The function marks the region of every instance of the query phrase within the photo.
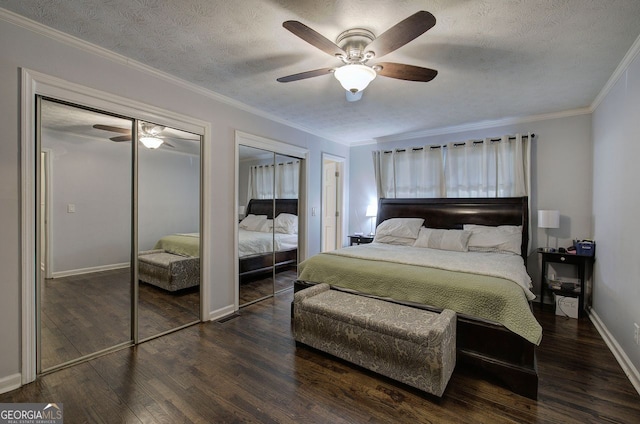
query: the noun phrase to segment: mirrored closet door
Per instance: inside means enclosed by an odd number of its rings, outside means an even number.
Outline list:
[[[200,307],[200,137],[190,133],[148,122],[138,121],[138,168],[137,191],[138,221],[138,336],[141,341],[199,321]]]
[[[39,187],[41,202],[39,213],[39,261],[41,269],[37,294],[39,298],[39,350],[40,372],[104,350],[131,343],[132,279],[132,168],[133,152],[131,142],[121,142],[104,137],[104,132],[91,126],[102,124],[120,128],[131,134],[134,121],[43,99],[39,103],[40,118],[39,135],[41,157]]]
[[[299,229],[298,217],[299,213],[299,203],[300,159],[280,154],[275,155],[275,190],[276,198],[275,202],[276,214],[274,229],[274,243],[276,247],[274,273],[274,293],[294,288],[293,283],[297,276]]]
[[[300,160],[258,148],[240,145],[239,150],[238,175],[239,189],[238,197],[239,225],[238,231],[239,283],[239,305],[244,306],[272,296],[276,292],[292,288],[295,279],[298,260],[298,190],[300,170]]]
[[[239,306],[247,305],[266,298],[272,296],[274,283],[273,275],[274,253],[273,248],[274,176],[273,169],[275,158],[274,153],[266,150],[245,146],[239,146],[239,176],[238,209],[239,213],[238,244],[239,272]]]
[[[38,260],[41,264],[36,292],[38,300],[38,374],[178,329],[200,321],[200,237],[201,217],[200,136],[148,122],[116,116],[48,99],[38,98],[38,144],[40,151],[38,170],[40,205],[37,211]]]

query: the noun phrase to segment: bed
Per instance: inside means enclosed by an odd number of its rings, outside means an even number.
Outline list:
[[[516,393],[532,398],[537,398],[538,380],[535,349],[541,338],[541,328],[533,316],[530,301],[534,296],[524,290],[528,281],[523,281],[521,286],[510,281],[503,275],[477,275],[475,267],[493,270],[493,265],[481,266],[473,265],[459,272],[450,267],[445,256],[437,257],[431,265],[414,264],[415,247],[399,246],[397,258],[393,258],[393,249],[376,242],[370,245],[342,248],[339,252],[316,255],[299,264],[299,278],[296,282],[296,291],[317,283],[328,282],[332,287],[428,310],[439,311],[452,305],[458,314],[457,327],[457,364],[484,370]],[[518,226],[520,247],[511,256],[514,262],[512,271],[520,276],[525,273],[528,247],[528,197],[513,198],[433,199],[379,199],[377,224],[392,218],[423,218],[425,226],[435,229],[462,229],[465,223],[491,227],[504,226]],[[404,284],[412,284],[424,277],[433,279],[427,289],[417,297],[405,290]],[[455,302],[466,297],[478,297],[478,304],[489,304],[488,312],[478,309],[466,309]],[[463,279],[474,291],[469,295],[462,292],[458,282],[449,280],[454,277]],[[506,321],[495,311],[503,308],[511,318]],[[472,255],[491,254],[484,252],[472,252]],[[501,291],[511,292],[502,298]],[[461,256],[468,253],[450,252]],[[506,302],[512,302],[507,306],[502,306]],[[496,292],[490,293],[489,286]],[[524,329],[518,326],[524,322]],[[373,257],[367,256],[376,251]]]
[[[291,234],[269,233],[257,231],[243,231],[240,227],[239,232],[239,274],[241,282],[246,282],[272,272],[275,267],[276,272],[297,264],[297,248],[298,234]],[[254,215],[266,215],[268,220],[283,214],[298,215],[298,199],[275,199],[275,208],[273,199],[251,199],[246,207],[245,216]],[[273,241],[276,247],[274,252]]]

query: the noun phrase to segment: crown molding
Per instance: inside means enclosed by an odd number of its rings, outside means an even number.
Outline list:
[[[640,52],[640,37],[639,35],[627,53],[609,79],[591,105],[590,108],[592,112],[596,109],[620,78],[625,73],[632,62]]]
[[[325,139],[343,145],[349,145],[346,141],[334,139],[327,135],[292,122],[264,111],[184,80],[102,47],[37,22],[0,7],[0,19],[38,34],[73,47],[152,76],[171,84],[235,108],[287,126]]]
[[[351,147],[362,146],[366,145],[377,144],[377,143],[376,139],[364,139],[366,140],[361,140],[353,142],[348,145]]]
[[[517,117],[511,117],[494,120],[481,121],[467,124],[429,129],[421,131],[398,134],[375,138],[376,142],[381,143],[409,140],[419,138],[449,134],[457,133],[490,128],[555,119],[563,118],[588,114],[592,112],[591,108],[585,107],[552,113]]]

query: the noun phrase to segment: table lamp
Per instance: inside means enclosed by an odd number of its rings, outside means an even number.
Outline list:
[[[559,228],[560,220],[560,214],[558,210],[538,210],[538,228],[546,228],[547,240],[546,246],[542,249],[547,252],[553,250],[549,246],[549,236],[548,229],[552,229]]]
[[[371,226],[371,230],[370,235],[372,236],[374,235],[373,224],[374,219],[377,215],[377,206],[372,204],[370,206],[369,204],[366,210],[366,214],[365,214],[367,218],[370,218]]]

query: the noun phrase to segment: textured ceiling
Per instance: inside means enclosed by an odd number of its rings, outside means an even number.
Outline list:
[[[0,6],[43,24],[128,57],[339,142],[349,143],[482,121],[560,112],[590,106],[640,33],[640,0],[451,0],[416,1],[365,0],[250,0],[234,1],[212,0],[1,0]],[[439,70],[438,76],[428,84],[378,77],[370,84],[360,102],[347,103],[343,89],[331,75],[283,84],[275,81],[277,77],[337,65],[341,62],[299,39],[281,26],[284,20],[299,20],[333,41],[345,29],[362,26],[377,35],[421,9],[431,12],[438,19],[435,27],[403,47],[383,57],[384,61],[405,63]]]

